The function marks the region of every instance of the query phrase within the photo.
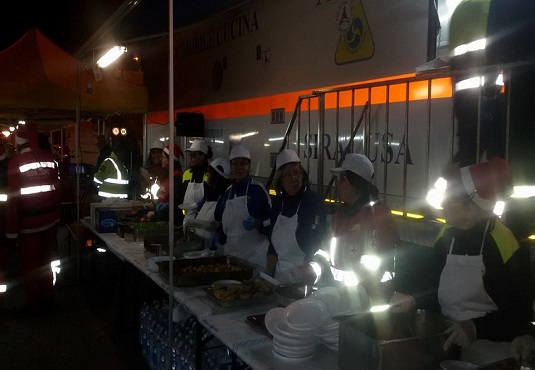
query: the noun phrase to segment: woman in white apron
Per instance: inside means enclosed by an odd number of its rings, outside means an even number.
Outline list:
[[[189,156],[189,163],[190,167],[183,173],[182,180],[182,195],[179,199],[180,206],[185,213],[184,223],[189,219],[193,219],[197,216],[198,206],[203,201],[207,179],[208,161],[210,156],[210,152],[206,143],[202,140],[194,140],[191,146],[186,150]]]
[[[444,202],[444,214],[448,223],[440,233],[434,246],[435,260],[433,268],[438,277],[421,277],[438,283],[435,295],[443,315],[455,323],[448,329],[444,348],[448,349],[452,344],[462,347],[462,359],[481,365],[511,357],[511,341],[516,337],[526,334],[533,314],[533,297],[530,286],[529,267],[529,250],[520,247],[512,232],[493,214],[494,205],[510,175],[510,171],[504,160],[496,159],[490,162],[480,163],[454,170],[448,174],[448,185]],[[430,302],[432,295],[413,293],[411,298],[396,292],[390,301],[394,311],[405,311],[413,307],[421,308]]]
[[[268,258],[268,272],[274,271],[274,277],[281,283],[300,282],[296,268],[306,262],[311,261],[315,253],[319,248],[325,236],[327,226],[325,212],[319,196],[308,187],[308,175],[301,165],[300,160],[294,150],[286,149],[279,153],[276,160],[275,189],[278,195],[273,202],[271,217],[272,228]]]
[[[270,220],[271,200],[265,186],[261,183],[256,181],[249,175],[250,163],[250,155],[248,150],[240,144],[232,149],[230,157],[232,184],[219,199],[214,215],[216,221],[221,223],[220,229],[224,248],[224,253],[244,259],[261,271],[265,271],[267,254],[269,242],[267,235],[270,227]]]

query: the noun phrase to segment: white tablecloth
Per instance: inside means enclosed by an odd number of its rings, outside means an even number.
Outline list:
[[[312,357],[304,361],[300,359],[291,361],[279,359],[272,351],[272,342],[266,331],[247,322],[247,316],[264,313],[276,306],[276,301],[240,307],[227,308],[221,307],[209,298],[202,287],[173,287],[173,295],[176,301],[184,305],[187,310],[196,317],[203,327],[229,348],[245,363],[252,368],[262,370],[274,369],[278,370],[319,369],[333,369],[338,368],[337,359],[337,352],[319,344]],[[159,273],[151,272],[148,267],[148,261],[144,255],[144,249],[142,244],[134,242],[129,243],[114,233],[97,233],[87,218],[82,220],[82,224],[99,237],[118,258],[133,265],[152,280],[165,291],[169,293],[170,285],[160,277]]]

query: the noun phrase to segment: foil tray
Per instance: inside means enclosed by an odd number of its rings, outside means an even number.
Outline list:
[[[218,256],[188,259],[181,259],[173,261],[173,284],[176,286],[194,286],[209,285],[216,281],[228,279],[241,281],[253,278],[253,267],[245,261],[237,257],[225,255],[223,256]],[[169,261],[162,261],[158,263],[160,277],[169,283]]]

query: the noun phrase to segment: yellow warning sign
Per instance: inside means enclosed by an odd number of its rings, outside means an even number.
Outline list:
[[[373,39],[361,0],[344,0],[340,8],[337,17],[340,36],[335,55],[335,60],[337,64],[346,64],[371,58],[374,55],[375,47]]]

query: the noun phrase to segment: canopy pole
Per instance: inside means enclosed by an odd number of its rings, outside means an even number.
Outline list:
[[[81,71],[80,66],[80,62],[79,58],[76,58],[77,74],[77,78],[76,109],[75,137],[75,155],[76,167],[76,191],[75,189],[77,220],[80,220],[80,160],[80,128],[79,130],[80,122],[81,100],[81,80],[80,75]]]
[[[174,160],[169,160],[169,250],[169,316],[168,320],[169,346],[171,345],[174,334],[173,332],[174,284],[173,264],[174,254],[174,201],[175,197],[174,188]],[[173,4],[173,0],[168,0],[169,6],[169,63],[168,72],[169,70],[168,82],[169,98],[168,105],[169,139],[170,137],[169,148],[170,159],[174,157],[174,146],[175,142],[174,127],[174,44],[174,30],[173,17],[174,13]],[[171,370],[171,351],[167,352],[167,369]]]

